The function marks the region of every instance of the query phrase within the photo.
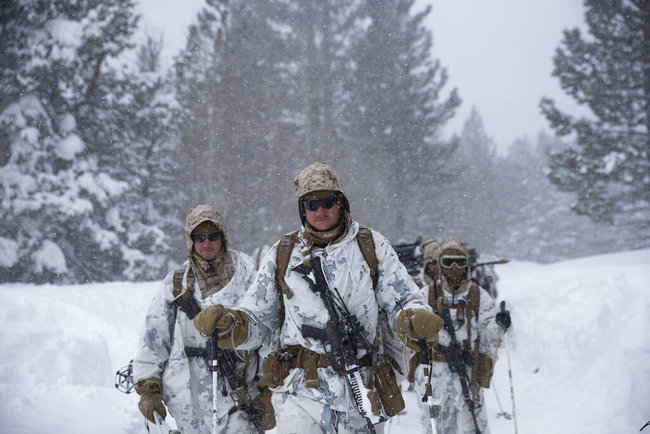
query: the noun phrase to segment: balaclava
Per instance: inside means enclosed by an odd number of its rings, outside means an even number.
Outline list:
[[[457,239],[451,238],[443,242],[440,246],[438,261],[442,284],[444,290],[454,295],[465,289],[465,283],[469,281],[469,264],[463,267],[459,267],[455,264],[451,267],[443,267],[441,263],[441,258],[448,255],[455,256],[463,256],[469,259],[469,253],[466,245]]]

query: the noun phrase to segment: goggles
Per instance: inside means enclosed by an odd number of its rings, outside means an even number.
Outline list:
[[[223,233],[219,232],[215,232],[207,235],[203,234],[199,235],[197,234],[191,235],[192,242],[193,241],[199,243],[203,243],[206,239],[212,242],[214,242],[220,239]]]
[[[303,200],[304,208],[310,211],[317,211],[321,206],[325,209],[329,209],[337,203],[338,199],[338,195],[332,195],[323,199],[307,200]]]
[[[449,268],[455,264],[459,267],[466,267],[468,264],[468,258],[464,256],[449,255],[447,256],[442,256],[440,259],[440,265],[445,268]]]

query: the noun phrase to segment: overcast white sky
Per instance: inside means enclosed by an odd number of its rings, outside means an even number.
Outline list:
[[[482,115],[486,131],[495,141],[499,150],[503,153],[515,139],[526,136],[534,140],[542,129],[548,129],[548,124],[539,112],[538,103],[543,96],[554,97],[563,110],[577,110],[576,104],[561,91],[558,80],[550,75],[553,67],[552,58],[562,38],[562,31],[569,28],[584,27],[584,8],[581,0],[416,0],[415,10],[420,11],[428,4],[433,4],[433,9],[426,22],[434,35],[433,57],[439,59],[450,75],[448,88],[457,87],[464,103],[448,127],[448,133],[459,132],[474,105]],[[170,57],[183,47],[187,28],[204,2],[200,0],[139,0],[139,9],[144,15],[142,22],[144,28],[153,31],[163,30],[167,46],[164,55]]]

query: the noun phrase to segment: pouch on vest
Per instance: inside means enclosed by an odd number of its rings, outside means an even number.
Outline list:
[[[378,394],[385,413],[390,417],[391,417],[397,414],[405,408],[405,403],[403,399],[401,391],[399,387],[395,373],[392,367],[389,363],[382,363],[373,371],[374,384]]]
[[[477,359],[476,363],[474,368],[478,371],[476,377],[478,385],[484,388],[490,388],[491,379],[493,374],[493,367],[494,363],[492,359],[488,354],[484,353],[479,353]]]
[[[259,385],[260,387],[264,386],[272,388],[280,386],[288,375],[291,367],[291,356],[287,353],[278,354],[276,351],[267,356],[263,364],[262,373],[262,377],[259,381]]]
[[[265,430],[269,430],[273,429],[276,425],[275,413],[272,404],[271,400],[272,392],[266,387],[261,387],[260,394],[257,400],[257,406],[263,410],[261,422],[261,427]]]

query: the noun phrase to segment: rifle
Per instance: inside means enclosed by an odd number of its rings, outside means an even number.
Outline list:
[[[261,423],[262,415],[263,410],[255,405],[249,394],[245,383],[242,377],[236,374],[236,362],[234,350],[222,349],[216,345],[212,345],[213,363],[213,370],[217,369],[219,375],[227,381],[231,389],[230,396],[237,407],[247,413],[257,428],[262,431]],[[223,397],[228,396],[224,381],[221,393]]]
[[[492,265],[499,264],[503,264],[508,263],[511,261],[508,259],[500,259],[498,260],[492,261],[473,264],[472,263],[472,267],[478,267]]]
[[[422,240],[422,236],[420,236],[412,243],[397,244],[393,246],[393,248],[397,254],[400,261],[406,268],[409,274],[413,274],[417,272],[417,268],[423,259],[422,254],[416,255],[415,252],[416,248],[419,247]]]
[[[361,378],[357,356],[357,349],[365,349],[369,355],[372,355],[372,347],[367,340],[364,333],[364,328],[355,316],[350,313],[340,295],[335,299],[323,272],[320,256],[312,256],[311,261],[312,266],[310,270],[304,263],[294,268],[294,270],[300,272],[308,283],[312,291],[319,294],[330,317],[324,330],[316,327],[303,324],[301,330],[304,337],[319,339],[323,343],[325,350],[325,356],[334,370],[343,370],[350,386],[357,409],[366,422],[368,428],[371,433],[376,433],[373,425],[382,422],[383,418],[372,411],[373,407],[369,395],[369,391]],[[309,272],[313,270],[315,282],[308,278]]]
[[[446,306],[439,315],[444,321],[444,328],[448,333],[450,337],[450,343],[447,347],[437,344],[435,350],[446,355],[447,361],[449,368],[452,373],[457,373],[459,376],[463,397],[469,408],[474,424],[476,434],[481,434],[477,422],[475,411],[478,407],[472,398],[470,391],[470,382],[466,366],[473,366],[474,363],[468,347],[468,342],[465,340],[462,347],[458,342],[449,310]]]
[[[231,397],[236,406],[246,412],[251,418],[256,426],[261,430],[262,409],[256,406],[248,393],[244,380],[236,374],[236,359],[235,350],[223,349],[217,346],[218,335],[215,333],[206,343],[206,348],[194,348],[186,347],[185,352],[188,357],[203,357],[206,361],[213,372],[213,390],[216,392],[217,376],[219,375],[227,381],[231,389]],[[177,296],[172,303],[185,312],[189,319],[192,319],[201,312],[201,308],[194,297],[183,298],[182,296]],[[216,415],[216,393],[213,395],[213,415]],[[224,397],[228,395],[224,381],[221,393]],[[213,420],[213,426],[217,422]]]

